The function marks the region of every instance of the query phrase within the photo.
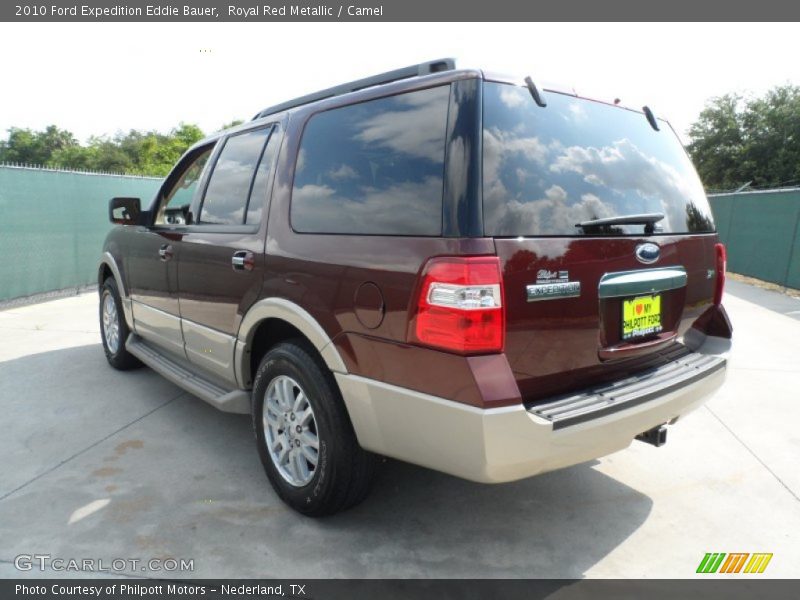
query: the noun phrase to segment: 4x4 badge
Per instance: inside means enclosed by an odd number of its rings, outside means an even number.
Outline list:
[[[569,275],[568,271],[551,271],[544,269],[540,269],[537,273],[537,277],[536,284],[526,286],[527,298],[528,302],[561,298],[577,297],[580,296],[580,282],[576,281],[569,281]]]
[[[660,249],[658,245],[649,242],[647,243],[640,244],[636,247],[635,252],[636,257],[641,263],[650,264],[657,262],[660,257]]]

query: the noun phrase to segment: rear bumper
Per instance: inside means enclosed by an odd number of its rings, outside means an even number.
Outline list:
[[[693,352],[677,357],[675,362],[634,380],[622,381],[598,390],[591,390],[527,408],[522,405],[502,408],[482,409],[357,376],[335,374],[360,443],[364,449],[478,482],[496,483],[516,480],[600,457],[627,447],[636,435],[664,423],[673,422],[703,404],[725,382],[726,356],[731,341],[718,338],[706,338]]]

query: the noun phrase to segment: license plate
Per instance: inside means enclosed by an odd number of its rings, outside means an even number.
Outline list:
[[[622,340],[628,340],[643,337],[663,331],[661,312],[661,295],[657,295],[642,296],[624,300],[622,308]]]

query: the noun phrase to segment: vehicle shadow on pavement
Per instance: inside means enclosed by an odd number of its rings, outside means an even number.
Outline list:
[[[431,567],[420,576],[437,577],[442,570],[459,573],[458,577],[540,577],[579,578],[639,528],[652,510],[652,499],[594,468],[598,460],[512,483],[489,485],[474,483],[397,461],[386,459],[371,495],[363,505],[323,522],[323,526],[340,533],[361,529],[376,531],[390,539],[398,537],[414,541],[416,551]]]
[[[182,391],[147,368],[122,373],[109,368],[98,343],[25,356],[0,363],[0,403],[5,425],[0,450],[6,458],[0,467],[0,563],[22,553],[40,552],[65,557],[137,557],[168,556],[194,559],[194,569],[180,577],[427,577],[450,578],[493,577],[581,577],[641,526],[652,509],[651,498],[596,469],[593,462],[509,484],[481,485],[389,459],[382,463],[371,495],[358,507],[326,519],[308,519],[286,508],[270,487],[256,453],[249,417],[222,413]]]

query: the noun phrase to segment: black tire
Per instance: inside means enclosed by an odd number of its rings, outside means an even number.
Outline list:
[[[368,495],[374,474],[377,457],[361,448],[358,442],[335,380],[314,349],[300,339],[281,343],[269,350],[262,360],[255,376],[252,398],[253,426],[259,455],[270,482],[281,499],[292,508],[305,515],[316,517],[331,515],[356,505]],[[269,453],[263,418],[266,394],[271,383],[282,376],[290,378],[302,388],[293,392],[296,399],[302,390],[313,413],[313,423],[318,442],[317,462],[312,474],[309,467],[310,482],[300,485],[292,484],[281,473]]]
[[[104,282],[100,292],[100,300],[99,313],[101,336],[103,347],[107,361],[114,368],[120,370],[128,370],[141,367],[142,363],[125,349],[125,343],[130,332],[124,316],[122,304],[116,281],[113,277],[109,277]],[[117,337],[116,350],[112,350],[107,339],[107,332],[104,323],[104,306],[107,298],[111,298],[116,308],[117,330]]]

